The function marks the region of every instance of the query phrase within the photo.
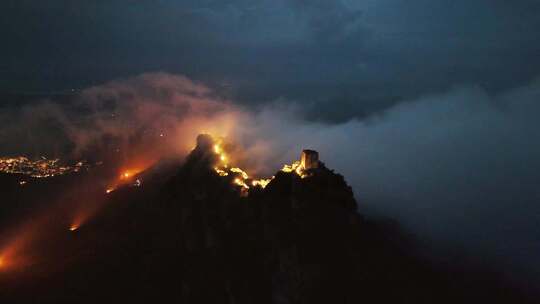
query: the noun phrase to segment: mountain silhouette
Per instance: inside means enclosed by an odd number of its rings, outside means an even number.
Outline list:
[[[498,279],[495,273],[476,271],[464,265],[452,265],[447,269],[442,269],[411,253],[416,244],[414,238],[403,233],[394,222],[387,220],[372,220],[364,217],[350,187],[342,176],[329,169],[321,162],[303,177],[294,172],[278,172],[266,187],[251,187],[247,196],[233,182],[235,175],[221,176],[213,169],[216,162],[212,137],[199,136],[197,146],[182,164],[172,163],[155,172],[147,172],[140,175],[144,182],[142,187],[121,187],[109,195],[107,203],[101,213],[79,229],[47,245],[61,260],[61,267],[48,267],[47,271],[24,273],[15,281],[0,277],[0,282],[7,282],[1,290],[0,298],[11,303],[287,303],[529,303],[525,297]]]

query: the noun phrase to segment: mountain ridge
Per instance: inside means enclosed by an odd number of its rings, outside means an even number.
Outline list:
[[[410,254],[406,249],[414,246],[415,239],[407,236],[395,225],[369,219],[363,216],[352,190],[343,177],[329,169],[321,162],[317,169],[300,175],[295,171],[278,171],[265,187],[253,186],[245,196],[241,186],[234,183],[235,175],[220,176],[214,169],[215,162],[219,160],[212,151],[212,143],[208,142],[201,146],[197,146],[179,167],[174,161],[161,175],[140,173],[143,183],[141,187],[122,186],[106,196],[108,200],[99,214],[73,232],[67,232],[47,246],[56,248],[55,257],[62,257],[62,265],[48,265],[47,271],[25,273],[17,284],[8,281],[0,291],[0,298],[13,303],[87,303],[120,301],[137,303],[160,302],[199,303],[418,303],[475,303],[479,301],[494,303],[534,303],[501,282],[491,273],[473,274],[466,269],[451,273],[437,269],[424,260]]]

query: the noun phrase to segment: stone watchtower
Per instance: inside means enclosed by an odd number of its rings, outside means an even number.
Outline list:
[[[311,150],[304,150],[302,151],[301,160],[301,166],[304,170],[315,169],[319,168],[319,155],[317,151]]]

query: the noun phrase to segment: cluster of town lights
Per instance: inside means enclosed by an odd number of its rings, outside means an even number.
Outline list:
[[[30,160],[29,158],[22,156],[11,158],[0,158],[0,172],[5,173],[26,175],[35,178],[44,178],[57,176],[80,171],[88,166],[85,162],[81,161],[71,166],[60,164],[59,159],[49,159],[42,157],[36,160]],[[20,181],[21,186],[26,184],[26,181]]]

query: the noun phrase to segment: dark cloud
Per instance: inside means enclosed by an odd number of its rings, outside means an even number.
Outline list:
[[[459,3],[446,1],[402,0],[368,1],[251,1],[72,1],[56,0],[44,2],[10,0],[2,3],[0,31],[3,42],[0,52],[0,81],[3,91],[25,92],[29,90],[45,91],[92,85],[112,79],[158,70],[184,74],[191,78],[221,85],[230,97],[249,105],[258,105],[282,97],[313,105],[313,118],[326,121],[341,121],[382,111],[400,100],[414,98],[423,94],[447,89],[455,85],[480,85],[492,92],[514,87],[536,76],[540,67],[540,34],[534,29],[540,26],[537,16],[540,8],[537,1],[523,0],[515,2],[478,0]],[[341,102],[347,106],[338,112],[333,106]]]
[[[315,1],[295,0],[291,0],[291,5],[299,16],[305,18],[307,22],[308,28],[313,36],[318,40],[325,42],[337,42],[341,40],[349,38],[358,32],[360,23],[361,11],[346,7],[342,2],[338,1],[319,0]]]

